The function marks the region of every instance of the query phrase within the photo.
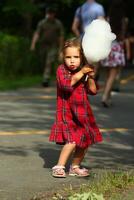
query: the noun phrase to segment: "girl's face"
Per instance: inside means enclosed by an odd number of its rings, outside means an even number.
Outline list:
[[[68,47],[65,49],[64,60],[64,61],[66,65],[69,69],[73,71],[74,70],[75,70],[79,67],[81,63],[81,59],[79,49],[76,47]]]

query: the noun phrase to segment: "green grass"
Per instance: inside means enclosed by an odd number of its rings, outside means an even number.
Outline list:
[[[125,200],[123,199],[126,193],[127,196],[127,190],[133,189],[134,191],[134,173],[130,171],[131,172],[126,172],[118,171],[114,172],[108,171],[102,171],[104,172],[97,175],[94,176],[97,176],[93,178],[93,182],[91,179],[91,182],[80,186],[79,191],[73,191],[73,189],[68,191],[68,197],[64,198],[69,200],[73,200],[77,199],[77,200],[81,199],[82,200],[87,200],[91,198],[93,200],[97,200],[102,199],[101,196],[103,196],[103,199],[108,200]],[[133,200],[133,196],[132,198],[130,194],[130,199],[124,199],[127,200]],[[98,197],[94,198],[94,194],[97,194]],[[76,199],[75,196],[75,195],[79,195],[78,196]],[[86,196],[90,196],[90,198],[86,198]],[[80,193],[81,194],[80,199],[79,197]],[[59,200],[58,197],[57,200]]]
[[[38,75],[36,76],[27,76],[15,78],[5,78],[1,77],[0,80],[0,91],[11,90],[19,88],[32,87],[32,86],[41,85],[42,77],[43,76]]]
[[[132,171],[128,172],[119,171],[113,172],[108,172],[106,171],[98,177],[98,181],[95,180],[88,188],[95,193],[100,194],[102,193],[104,195],[105,199],[112,200],[119,200],[119,198],[122,199],[121,193],[126,191],[129,188],[133,187],[134,190],[134,173]]]
[[[134,198],[134,171],[128,171],[130,172],[124,171],[116,171],[114,172],[105,170],[102,172],[97,172],[97,174],[92,174],[88,181],[87,179],[87,184],[83,184],[77,188],[70,184],[69,188],[61,188],[61,191],[55,191],[55,194],[53,194],[46,196],[47,195],[45,193],[37,197],[34,197],[34,200],[45,200],[47,196],[47,200],[133,200]]]

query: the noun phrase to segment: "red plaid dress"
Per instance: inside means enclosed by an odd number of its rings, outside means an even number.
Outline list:
[[[49,140],[60,144],[71,143],[76,143],[76,145],[82,148],[86,148],[90,145],[94,143],[102,141],[102,136],[97,126],[90,106],[87,94],[94,94],[89,91],[87,87],[86,82],[79,81],[75,86],[71,86],[71,77],[74,72],[72,74],[64,65],[60,65],[57,70],[57,107],[56,118],[55,122],[52,127],[50,136]]]

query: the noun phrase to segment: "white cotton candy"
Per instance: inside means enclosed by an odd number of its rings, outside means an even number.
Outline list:
[[[89,25],[86,27],[84,36],[83,37],[82,42],[82,46],[84,53],[85,56],[88,62],[91,63],[97,62],[107,57],[109,54],[111,50],[111,47],[112,41],[116,39],[116,35],[115,34],[111,32],[111,28],[108,22],[102,19],[95,19],[97,20],[93,20],[93,22]]]

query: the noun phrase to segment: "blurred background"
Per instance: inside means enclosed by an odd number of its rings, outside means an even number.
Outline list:
[[[42,74],[42,70],[39,64],[38,55],[34,52],[30,52],[30,48],[31,38],[39,20],[43,18],[45,14],[45,8],[50,5],[55,6],[58,11],[57,16],[62,22],[64,26],[65,34],[65,38],[69,37],[73,34],[71,30],[72,21],[74,16],[74,12],[79,5],[85,2],[84,0],[76,0],[78,1],[70,0],[0,0],[0,75],[1,79],[0,90],[7,86],[5,86],[5,82],[1,82],[6,80],[6,85],[9,80],[8,87],[12,85],[10,80],[15,80],[20,79],[25,76],[25,80],[27,80],[32,84],[40,81]],[[128,38],[130,34],[133,34],[134,26],[134,16],[133,11],[134,5],[134,1],[130,0],[127,0],[126,5],[126,13],[129,20],[127,33]],[[107,11],[110,5],[110,0],[98,0],[97,2],[101,3],[104,7],[107,16]],[[128,61],[129,65],[133,65],[132,58],[131,61]],[[31,76],[30,80],[26,78]]]

